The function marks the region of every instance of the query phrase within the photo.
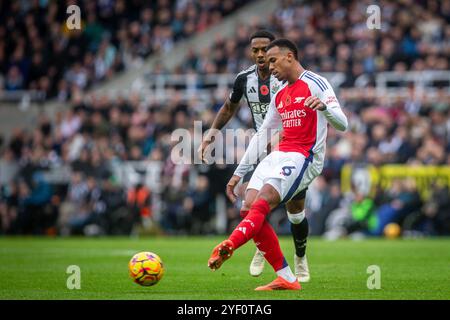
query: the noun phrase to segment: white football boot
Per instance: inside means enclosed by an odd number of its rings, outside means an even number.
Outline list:
[[[309,282],[310,280],[310,274],[307,260],[306,255],[302,257],[298,257],[295,253],[294,255],[295,275],[300,283]]]
[[[249,268],[250,274],[255,277],[256,277],[262,274],[264,267],[265,263],[265,259],[263,254],[257,249]]]

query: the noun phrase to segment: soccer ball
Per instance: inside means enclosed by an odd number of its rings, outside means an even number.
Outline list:
[[[150,252],[141,252],[134,255],[131,259],[129,263],[129,271],[130,275],[134,282],[143,286],[152,286],[156,284],[160,281],[164,274],[164,266],[162,261],[160,257],[154,253]]]

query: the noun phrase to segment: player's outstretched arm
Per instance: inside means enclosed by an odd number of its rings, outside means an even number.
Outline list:
[[[239,102],[232,102],[228,97],[227,99],[220,109],[215,118],[211,127],[213,129],[221,130],[235,114],[239,106]],[[209,133],[202,141],[197,151],[200,159],[204,162],[204,154],[207,147],[212,141],[212,132],[214,131],[209,131]]]

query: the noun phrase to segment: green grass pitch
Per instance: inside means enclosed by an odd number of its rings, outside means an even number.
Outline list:
[[[299,299],[450,299],[450,239],[385,240],[379,239],[357,241],[343,240],[331,242],[313,238],[309,240],[307,252],[312,278],[310,283],[303,284],[303,290],[296,292],[277,291],[273,292],[255,292],[254,288],[274,280],[275,274],[267,263],[263,275],[256,278],[249,275],[248,268],[255,249],[254,243],[249,243],[239,249],[231,259],[224,264],[220,270],[213,272],[208,269],[207,262],[212,248],[224,238],[212,237],[167,237],[132,239],[126,238],[102,238],[98,239],[76,238],[12,238],[0,238],[0,299],[122,299],[183,300],[198,299],[202,300],[229,299],[237,300],[280,299],[290,300]],[[132,255],[140,251],[152,251],[160,255],[166,266],[166,273],[160,283],[152,287],[140,287],[129,278],[127,264]],[[66,282],[69,276],[66,272],[69,265],[78,265],[81,270],[81,290],[67,290]],[[369,265],[378,265],[381,271],[381,289],[367,289],[367,280],[372,275],[366,272]],[[293,245],[290,237],[280,237],[281,245],[289,263],[293,268]]]

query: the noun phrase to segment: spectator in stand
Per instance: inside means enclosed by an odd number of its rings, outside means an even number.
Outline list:
[[[209,182],[208,178],[204,175],[200,175],[197,179],[195,187],[190,190],[188,190],[184,206],[187,210],[187,212],[191,217],[191,228],[190,233],[195,234],[208,234],[213,232],[213,228],[210,224],[212,220],[214,211],[211,205],[213,200],[211,196]]]
[[[95,176],[100,190],[109,177],[114,177],[114,166],[126,161],[158,160],[163,162],[163,191],[162,225],[172,233],[188,232],[192,225],[189,212],[193,212],[189,183],[191,170],[196,173],[205,168],[176,165],[170,159],[171,146],[170,133],[175,129],[184,127],[189,129],[194,120],[202,119],[206,123],[213,118],[213,110],[199,108],[198,101],[184,102],[174,95],[167,102],[165,109],[157,103],[144,101],[137,96],[115,99],[104,96],[75,97],[71,108],[53,124],[43,117],[35,130],[16,129],[4,147],[2,164],[15,166],[7,180],[25,179],[31,185],[34,172],[45,170],[56,165],[67,165],[75,171],[80,171],[86,176]],[[322,196],[330,197],[330,201],[322,199],[322,205],[314,205],[310,214],[318,214],[317,233],[325,227],[324,220],[331,215],[327,203],[338,203],[341,198],[339,190],[341,168],[348,163],[365,166],[371,164],[378,166],[391,163],[448,164],[450,128],[447,108],[443,121],[431,115],[431,110],[445,106],[446,99],[436,100],[424,98],[416,114],[405,111],[406,99],[395,102],[397,111],[391,112],[390,103],[362,92],[358,96],[350,97],[343,91],[343,104],[356,111],[349,111],[352,128],[338,139],[338,134],[330,127],[328,143],[329,160],[324,165],[324,176],[327,185]],[[211,166],[204,173],[208,179],[211,203],[221,191],[219,181],[233,170],[229,166]],[[66,199],[60,207],[60,217],[67,216],[67,202],[76,203],[71,199],[74,186],[72,182]],[[17,212],[24,212],[25,204],[15,205],[13,201],[7,202],[8,212],[17,208]],[[243,118],[236,117],[235,127],[244,127],[249,124]],[[127,216],[122,209],[117,209],[117,217],[112,220]],[[125,231],[112,227],[104,227],[117,233]],[[27,194],[27,188],[23,185],[18,190],[23,194]],[[389,201],[376,202],[377,209]],[[87,182],[84,178],[79,183],[81,187]],[[321,201],[311,199],[315,204]],[[229,211],[231,221],[234,215]],[[8,186],[4,180],[3,187]]]
[[[139,183],[128,191],[127,198],[127,205],[130,211],[129,217],[129,221],[123,221],[129,228],[128,234],[138,225],[142,225],[143,221],[146,219],[150,219],[152,215],[151,204],[151,193],[149,189],[141,183]]]

